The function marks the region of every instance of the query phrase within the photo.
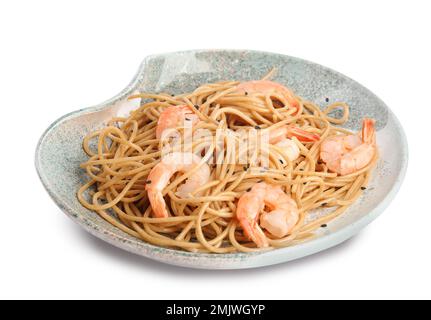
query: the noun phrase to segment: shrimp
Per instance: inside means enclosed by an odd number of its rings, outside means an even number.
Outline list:
[[[185,183],[177,187],[176,195],[181,198],[187,198],[191,196],[190,193],[194,191],[208,182],[210,178],[210,169],[207,163],[200,164],[202,158],[192,153],[173,152],[163,157],[161,162],[156,165],[150,172],[147,179],[146,191],[155,217],[167,217],[169,216],[164,198],[163,197],[163,190],[168,184],[171,177],[177,172],[187,172],[196,168],[199,164],[201,165],[194,174],[187,179]]]
[[[281,238],[287,235],[297,223],[299,219],[299,213],[296,202],[290,196],[283,192],[280,186],[272,185],[262,182],[254,185],[250,191],[243,194],[239,199],[236,212],[236,216],[246,235],[260,248],[269,246],[268,239],[263,231],[261,227],[265,229],[271,234],[277,238]],[[266,205],[272,211],[268,212],[264,212],[260,215]],[[257,222],[260,221],[260,226]]]
[[[363,168],[370,163],[376,152],[376,141],[374,124],[374,120],[365,118],[363,120],[361,135],[338,135],[329,137],[322,142],[320,153],[320,158],[325,162],[328,169],[341,175],[345,175],[353,173]]]
[[[270,143],[276,143],[282,140],[287,137],[288,138],[296,137],[299,141],[304,142],[314,142],[319,141],[320,137],[319,135],[312,133],[293,126],[291,126],[286,125],[279,128],[271,130],[270,133],[269,137]]]
[[[275,146],[282,148],[287,157],[290,161],[293,161],[297,159],[300,155],[300,150],[298,146],[293,140],[286,138],[276,143],[275,142]]]
[[[269,143],[273,144],[283,149],[291,162],[298,158],[300,154],[300,150],[297,144],[289,138],[296,137],[299,141],[306,142],[314,142],[320,139],[319,135],[311,133],[293,126],[287,126],[287,125],[270,131],[269,136]]]
[[[267,80],[258,80],[256,81],[250,81],[241,83],[237,87],[237,91],[241,93],[246,93],[259,92],[264,94],[274,92],[276,92],[283,96],[286,99],[292,109],[293,108],[299,111],[299,102],[290,89],[287,88],[279,83]]]
[[[200,121],[198,117],[189,106],[185,105],[178,105],[174,106],[171,106],[167,108],[161,113],[157,124],[156,131],[156,135],[157,139],[161,138],[164,131],[167,129],[183,126],[184,121],[191,121],[191,124],[194,125]]]

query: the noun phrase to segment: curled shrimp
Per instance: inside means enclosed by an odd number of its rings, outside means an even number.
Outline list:
[[[296,202],[290,196],[283,192],[280,186],[272,185],[262,182],[254,185],[250,191],[243,194],[239,199],[236,212],[236,216],[246,235],[259,247],[269,247],[268,239],[263,231],[261,227],[265,229],[272,235],[278,238],[282,238],[289,233],[299,220],[299,214]],[[267,212],[263,212],[266,205],[271,211]]]
[[[208,182],[210,178],[210,169],[207,163],[201,163],[202,158],[192,153],[173,152],[163,157],[161,162],[158,163],[150,172],[147,179],[146,191],[155,217],[167,217],[169,216],[166,204],[162,194],[163,190],[168,184],[171,177],[177,172],[187,172],[196,168],[196,166],[200,165],[198,169],[187,179],[185,183],[177,187],[176,195],[181,198],[189,198],[191,193]]]
[[[157,139],[161,139],[163,132],[167,129],[169,129],[184,126],[184,121],[190,121],[193,126],[199,121],[198,115],[194,114],[192,109],[186,105],[177,105],[171,106],[166,108],[160,115],[157,125],[156,130],[156,135]]]
[[[374,124],[374,120],[366,118],[363,121],[361,135],[351,135],[338,135],[329,137],[322,142],[320,153],[320,158],[325,162],[328,169],[341,175],[345,175],[353,173],[363,168],[369,164],[373,158],[376,152],[376,141]]]
[[[319,135],[312,133],[306,131],[293,126],[285,126],[271,130],[269,134],[269,143],[277,146],[283,149],[291,162],[298,158],[300,154],[300,150],[298,146],[291,138],[296,137],[299,141],[306,142],[314,142],[319,141],[320,138]]]
[[[289,108],[290,107],[294,109],[299,110],[299,102],[291,90],[284,86],[276,82],[271,81],[267,80],[259,80],[255,81],[249,81],[241,83],[237,86],[237,91],[241,93],[252,93],[257,92],[265,94],[270,93],[277,93],[284,97],[289,104]]]

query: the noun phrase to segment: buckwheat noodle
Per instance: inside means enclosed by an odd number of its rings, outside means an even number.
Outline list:
[[[85,169],[89,179],[76,193],[83,206],[98,213],[102,218],[123,231],[146,242],[159,246],[196,252],[227,253],[240,251],[249,252],[261,250],[244,235],[235,217],[237,199],[256,183],[262,181],[279,185],[296,201],[300,214],[299,221],[285,238],[276,239],[268,235],[270,248],[285,247],[308,239],[314,235],[316,230],[341,214],[360,196],[369,179],[378,156],[362,169],[352,174],[341,176],[329,171],[325,164],[319,161],[319,146],[326,137],[339,133],[350,133],[345,129],[335,126],[345,123],[349,116],[349,107],[344,103],[335,103],[323,109],[313,103],[296,96],[299,103],[299,112],[287,107],[289,103],[275,93],[265,95],[257,93],[240,94],[234,91],[239,82],[232,81],[203,84],[192,92],[178,95],[143,93],[138,95],[145,102],[127,117],[115,117],[102,129],[91,133],[83,139],[83,148],[90,158],[80,166]],[[216,129],[237,129],[256,127],[261,130],[272,129],[290,124],[321,136],[320,142],[302,143],[293,137],[302,154],[296,161],[290,161],[279,148],[269,145],[269,167],[263,168],[236,164],[227,160],[235,151],[229,145],[223,155],[226,159],[219,164],[210,164],[211,181],[199,188],[201,195],[183,199],[175,195],[176,188],[196,171],[198,167],[190,172],[175,174],[163,192],[171,215],[166,218],[153,218],[145,188],[149,172],[161,159],[161,142],[156,137],[156,128],[159,115],[167,106],[188,104],[201,121],[193,129],[204,128],[215,134]],[[192,151],[205,147],[211,152],[215,149],[214,139],[206,137],[193,141],[192,145],[183,147]],[[326,212],[311,220],[309,214],[317,209]],[[338,118],[329,115],[335,110],[342,110],[342,117]]]

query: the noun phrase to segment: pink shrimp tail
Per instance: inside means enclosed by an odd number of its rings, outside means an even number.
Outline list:
[[[294,127],[290,127],[288,128],[287,137],[289,138],[296,137],[299,141],[304,142],[315,142],[320,140],[320,136],[316,134]]]
[[[364,118],[363,120],[362,129],[362,138],[363,142],[369,144],[374,145],[375,143],[375,126],[374,128],[375,121],[372,119],[368,118]]]
[[[159,218],[166,218],[169,216],[164,199],[162,193],[155,191],[151,189],[147,189],[147,192],[150,203],[153,209],[153,213],[154,217]]]
[[[259,226],[254,225],[258,223],[256,221],[253,226],[247,223],[241,223],[241,225],[244,230],[244,232],[249,238],[251,240],[260,248],[268,247],[269,245],[268,240],[266,236]]]

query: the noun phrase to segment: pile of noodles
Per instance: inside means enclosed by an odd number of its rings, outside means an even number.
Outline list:
[[[83,141],[83,148],[90,158],[80,166],[85,169],[90,179],[77,193],[79,200],[83,206],[96,212],[107,221],[127,233],[154,245],[196,252],[226,253],[239,251],[246,252],[261,250],[245,236],[235,216],[237,202],[240,196],[260,181],[278,185],[297,202],[300,216],[299,221],[286,237],[277,240],[268,233],[270,248],[285,247],[312,237],[315,230],[341,214],[360,196],[368,181],[377,156],[364,168],[352,174],[341,176],[331,172],[319,159],[319,146],[326,137],[340,133],[351,133],[336,126],[347,121],[349,114],[349,107],[343,103],[332,104],[322,111],[317,105],[299,98],[299,111],[292,109],[282,95],[273,92],[269,95],[254,93],[237,93],[235,89],[239,82],[227,81],[202,85],[192,92],[179,95],[142,93],[139,97],[145,99],[143,104],[126,118],[114,118],[101,130],[89,134]],[[233,163],[228,160],[235,151],[228,146],[222,156],[227,158],[217,164],[210,164],[211,180],[196,191],[200,195],[182,199],[176,196],[176,188],[195,172],[199,166],[189,172],[175,174],[163,192],[171,215],[166,218],[154,218],[145,189],[149,172],[161,159],[161,142],[156,137],[156,127],[160,113],[167,107],[188,104],[201,121],[192,130],[203,128],[215,133],[218,128],[236,130],[245,128],[272,129],[288,124],[320,135],[320,142],[304,143],[292,138],[300,148],[301,156],[291,163],[280,148],[269,145],[269,165],[265,168]],[[204,147],[211,152],[215,150],[215,143],[210,137],[194,140],[192,145],[184,146],[184,150],[194,151]],[[308,214],[318,208],[325,208],[328,213],[317,219],[307,219]],[[339,108],[344,112],[341,118],[330,117],[329,112]]]

